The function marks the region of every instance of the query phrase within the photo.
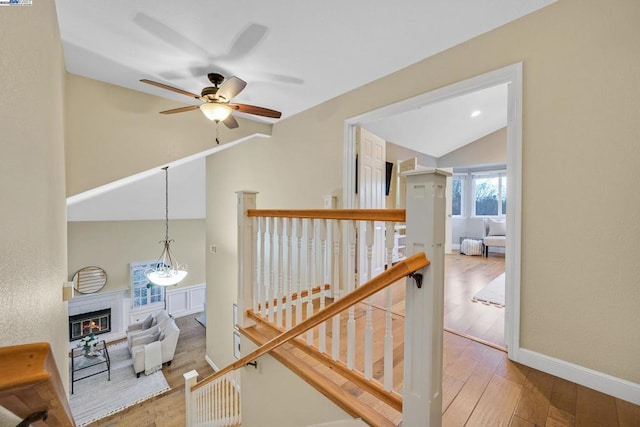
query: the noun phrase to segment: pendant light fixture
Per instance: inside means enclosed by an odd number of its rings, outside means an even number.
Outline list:
[[[169,239],[168,212],[168,166],[162,168],[165,172],[165,240],[158,242],[164,245],[163,250],[154,268],[147,270],[145,274],[149,281],[155,285],[164,286],[169,286],[177,284],[187,276],[186,265],[180,265],[172,254],[170,246],[174,241]]]

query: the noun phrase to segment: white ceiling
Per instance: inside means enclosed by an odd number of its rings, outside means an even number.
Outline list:
[[[208,84],[206,73],[219,71],[226,76],[235,75],[247,81],[249,86],[233,100],[282,111],[284,117],[290,116],[398,70],[554,2],[556,0],[410,0],[393,4],[380,0],[326,0],[321,2],[281,0],[217,2],[210,0],[108,0],[55,0],[57,9],[67,72],[175,100],[178,107],[198,101],[138,82],[145,78],[197,93]],[[113,197],[111,204],[116,204],[116,193],[124,197],[123,189],[117,189],[113,195],[103,194],[77,203],[72,217],[78,220],[105,219],[99,208],[79,207],[99,197]],[[140,219],[158,216],[142,210],[140,193],[128,193],[132,198],[119,201],[129,209],[114,216],[120,219]],[[405,144],[405,137],[378,124],[377,133],[399,145]],[[388,120],[383,123],[392,128],[408,130],[410,125]],[[187,217],[194,217],[202,207],[195,206]],[[437,136],[421,137],[413,139],[444,140]],[[157,201],[147,200],[144,205],[156,205]],[[194,190],[184,188],[176,192],[181,193]],[[179,213],[170,208],[172,216]],[[184,114],[201,114],[196,111]]]
[[[363,127],[389,142],[438,158],[444,155],[506,126],[507,122],[507,96],[508,84],[503,84],[440,102],[423,106],[410,111],[374,121],[363,123]]]

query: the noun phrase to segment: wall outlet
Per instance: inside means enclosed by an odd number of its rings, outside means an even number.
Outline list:
[[[210,251],[211,253],[216,254],[217,252],[217,246],[215,245],[210,245]]]

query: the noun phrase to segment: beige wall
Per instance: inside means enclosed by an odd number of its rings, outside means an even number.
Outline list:
[[[208,120],[198,111],[162,116],[159,111],[180,107],[185,104],[67,73],[66,86],[66,175],[67,195],[71,196],[134,174],[158,167],[175,160],[216,147],[216,125]],[[238,117],[239,128],[230,131],[222,124],[219,128],[221,145],[255,133],[271,134],[271,125]]]
[[[521,344],[524,348],[640,384],[640,333],[639,286],[640,268],[634,247],[640,238],[638,219],[640,195],[630,189],[637,180],[637,165],[640,160],[640,121],[637,113],[640,109],[640,55],[636,54],[640,41],[640,3],[634,0],[598,1],[564,0],[298,115],[277,123],[271,141],[253,141],[233,148],[208,159],[207,170],[209,208],[207,214],[207,242],[219,244],[224,252],[207,258],[208,284],[208,314],[220,321],[220,329],[207,328],[207,353],[221,366],[231,361],[230,307],[235,298],[235,189],[259,190],[258,207],[320,207],[321,195],[337,192],[342,186],[343,119],[521,61],[524,67],[523,135],[522,298]]]
[[[303,380],[271,356],[267,355],[260,358],[258,362],[258,370],[250,367],[241,370],[242,398],[242,427],[289,426],[308,426],[340,420],[345,420],[353,418],[330,401]],[[243,338],[241,342],[241,348],[247,353],[257,348],[250,340]]]
[[[160,220],[150,220],[148,221],[104,221],[72,222],[68,223],[68,272],[70,280],[78,269],[88,266],[99,266],[106,271],[108,281],[103,291],[130,288],[130,276],[129,263],[159,259],[163,247],[158,242],[164,238],[165,222]],[[176,287],[181,287],[205,283],[205,219],[196,219],[192,220],[169,220],[169,237],[175,241],[172,245],[172,252],[177,258],[178,262],[188,264],[188,276]]]
[[[471,166],[485,164],[506,163],[507,159],[507,133],[506,128],[502,128],[458,149],[447,154],[437,159],[437,167],[458,167]]]
[[[50,342],[64,387],[68,385],[68,355],[66,326],[67,318],[66,304],[62,301],[62,288],[66,275],[66,218],[64,169],[63,108],[64,68],[56,14],[53,1],[36,0],[31,7],[1,7],[0,15],[0,147],[0,251],[0,346],[4,346],[34,342]],[[38,316],[38,321],[26,321],[35,312]]]

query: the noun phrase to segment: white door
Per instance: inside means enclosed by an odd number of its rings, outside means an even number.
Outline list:
[[[386,167],[385,166],[385,152],[386,142],[382,139],[362,128],[358,128],[356,132],[358,163],[358,207],[362,209],[385,209],[384,192]],[[374,227],[374,243],[372,251],[372,278],[384,271],[384,222],[375,222]],[[369,280],[368,275],[366,241],[364,237],[366,233],[366,224],[361,222],[358,232],[358,283],[362,284]]]

